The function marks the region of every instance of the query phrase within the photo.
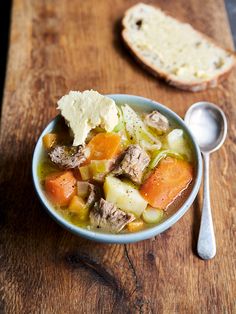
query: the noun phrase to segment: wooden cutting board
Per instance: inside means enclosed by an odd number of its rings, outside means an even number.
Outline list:
[[[235,180],[236,162],[235,153],[236,71],[218,88],[194,94],[177,90],[154,78],[138,66],[124,47],[120,39],[120,20],[124,11],[137,1],[114,0],[86,1],[49,0],[45,1],[13,0],[9,55],[1,121],[1,166],[0,170],[1,186],[0,236],[1,254],[0,271],[1,285],[0,294],[1,298],[0,313],[195,313],[236,313],[235,297],[236,287],[235,239],[236,185]],[[31,163],[33,150],[38,136],[46,125],[56,114],[56,101],[70,90],[83,90],[92,88],[102,93],[129,93],[154,99],[168,106],[182,116],[193,102],[205,100],[218,104],[226,113],[229,123],[229,134],[223,148],[211,156],[211,193],[217,245],[217,256],[211,261],[202,261],[196,255],[196,244],[200,219],[201,194],[186,215],[173,227],[154,239],[127,245],[107,245],[96,243],[74,236],[57,225],[46,213],[35,194],[31,177]],[[213,38],[224,47],[232,48],[232,41],[223,0],[183,0],[173,1],[159,0],[154,3],[173,15],[187,22]]]

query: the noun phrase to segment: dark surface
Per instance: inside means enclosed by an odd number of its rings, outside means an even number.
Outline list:
[[[8,40],[9,32],[10,18],[11,0],[7,1],[1,1],[0,4],[0,45],[1,49],[0,56],[0,104],[2,101],[3,91],[4,85],[5,73],[6,69],[7,55]],[[1,104],[0,107],[1,109]]]
[[[232,33],[233,35],[234,45],[236,48],[236,0],[226,0],[225,2],[230,24]]]

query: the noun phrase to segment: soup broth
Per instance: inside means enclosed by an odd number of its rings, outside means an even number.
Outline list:
[[[48,134],[43,139],[44,150],[38,168],[38,175],[46,195],[58,213],[71,223],[77,226],[106,233],[124,233],[137,232],[144,229],[153,227],[169,217],[179,209],[188,197],[192,189],[194,178],[194,169],[192,148],[183,130],[158,111],[144,113],[136,110],[134,106],[119,104],[117,108],[118,116],[118,123],[112,131],[107,132],[102,125],[94,128],[89,132],[83,145],[73,146],[73,135],[62,116],[58,117],[56,127]]]

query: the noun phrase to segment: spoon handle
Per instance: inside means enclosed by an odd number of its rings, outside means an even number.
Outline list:
[[[198,240],[197,249],[198,254],[201,258],[206,260],[214,257],[216,253],[216,245],[212,218],[210,201],[209,178],[209,154],[207,153],[203,153],[204,169],[204,181],[203,202],[201,222]]]

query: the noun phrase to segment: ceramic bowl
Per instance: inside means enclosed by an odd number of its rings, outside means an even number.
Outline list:
[[[37,195],[48,212],[54,220],[69,231],[79,236],[92,240],[105,243],[128,243],[135,242],[151,238],[163,232],[175,224],[187,211],[193,202],[199,190],[202,173],[202,161],[199,148],[192,135],[189,129],[181,118],[175,113],[164,105],[152,100],[137,96],[120,94],[107,95],[113,99],[118,105],[127,103],[135,109],[142,111],[148,111],[157,110],[164,114],[169,119],[178,127],[178,126],[183,129],[187,137],[192,148],[194,158],[195,170],[195,176],[191,191],[189,195],[182,205],[178,209],[178,210],[169,215],[159,224],[147,229],[135,233],[121,234],[111,234],[93,231],[73,225],[62,217],[53,207],[46,197],[41,185],[37,172],[39,161],[44,149],[42,143],[42,137],[47,133],[53,130],[59,118],[57,117],[49,123],[43,131],[38,140],[33,154],[32,169],[33,181]]]

